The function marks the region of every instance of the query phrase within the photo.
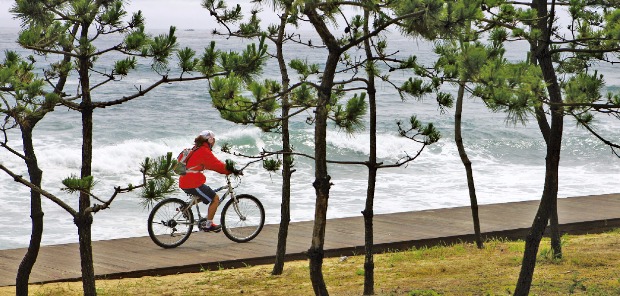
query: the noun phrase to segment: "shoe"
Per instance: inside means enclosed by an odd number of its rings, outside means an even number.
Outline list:
[[[207,227],[203,227],[203,231],[208,232],[216,232],[216,233],[221,231],[221,225],[211,224],[211,226]]]

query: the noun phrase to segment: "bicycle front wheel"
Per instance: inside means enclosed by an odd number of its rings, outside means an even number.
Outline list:
[[[236,203],[235,199],[231,199],[227,202],[222,210],[221,223],[224,234],[231,240],[240,243],[249,241],[253,239],[259,234],[263,227],[265,220],[265,214],[263,206],[257,198],[251,195],[241,194],[236,197]]]
[[[148,219],[148,232],[150,237],[154,243],[163,248],[173,248],[181,245],[188,239],[192,232],[194,224],[194,217],[190,207],[182,200],[175,198],[169,198],[158,203],[151,212]]]

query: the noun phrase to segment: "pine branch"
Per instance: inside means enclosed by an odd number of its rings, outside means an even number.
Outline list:
[[[405,151],[406,156],[400,159],[395,163],[394,164],[382,165],[377,166],[377,169],[385,168],[389,168],[400,167],[409,163],[410,162],[415,160],[422,152],[427,145],[425,143],[417,152],[414,156],[409,156]]]
[[[22,184],[28,187],[32,190],[35,191],[48,198],[55,203],[72,215],[73,217],[77,217],[77,212],[63,201],[52,194],[46,191],[41,188],[18,175],[13,172],[4,166],[5,165],[0,164],[0,169],[4,171],[9,175],[17,182]]]
[[[588,123],[583,120],[577,115],[576,114],[571,112],[570,114],[585,128],[593,135],[605,144],[611,148],[613,154],[620,158],[620,154],[614,149],[620,149],[620,145],[612,142],[606,139],[595,131],[594,130]]]
[[[5,134],[5,141],[1,142],[0,141],[0,146],[4,148],[10,152],[23,160],[27,160],[26,159],[25,155],[24,155],[18,151],[12,148],[7,144],[6,137],[6,133],[3,129],[3,133]]]
[[[143,90],[141,86],[139,87],[135,87],[139,90],[135,94],[124,96],[121,99],[103,102],[94,102],[93,105],[96,108],[104,108],[109,107],[114,105],[118,105],[134,99],[143,96],[154,89],[158,86],[165,83],[202,80],[212,78],[212,76],[203,76],[187,78],[173,78],[171,79],[166,76],[162,76],[162,78],[148,87]],[[218,75],[224,75],[224,73],[219,73]]]

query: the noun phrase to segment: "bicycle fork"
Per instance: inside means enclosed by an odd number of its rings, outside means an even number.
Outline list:
[[[246,218],[241,212],[239,208],[239,202],[235,195],[231,195],[231,200],[233,208],[239,217],[241,221],[245,221],[246,219]]]
[[[224,193],[220,199],[220,204],[223,202],[228,195],[229,194],[231,195],[231,199],[232,205],[234,210],[240,218],[241,221],[245,221],[246,217],[242,214],[239,208],[239,202],[235,195],[234,195],[230,189]],[[227,187],[223,186],[213,191],[217,192]]]

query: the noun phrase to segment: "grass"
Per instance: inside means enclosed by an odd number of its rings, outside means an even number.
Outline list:
[[[375,291],[377,295],[511,295],[517,279],[524,247],[524,241],[493,240],[485,242],[485,249],[478,249],[472,244],[467,243],[445,246],[389,252],[375,255]],[[270,276],[272,266],[250,266],[242,268],[166,276],[97,281],[98,295],[314,295],[309,278],[308,261],[286,262],[283,276]],[[620,295],[620,230],[606,233],[563,237],[563,259],[558,260],[549,255],[550,244],[548,238],[542,241],[530,295]],[[330,295],[361,295],[363,291],[364,269],[364,256],[351,256],[344,260],[329,258],[324,261],[323,272]],[[81,282],[65,282],[30,286],[30,295],[82,295]],[[0,287],[0,295],[15,295],[15,287]]]

